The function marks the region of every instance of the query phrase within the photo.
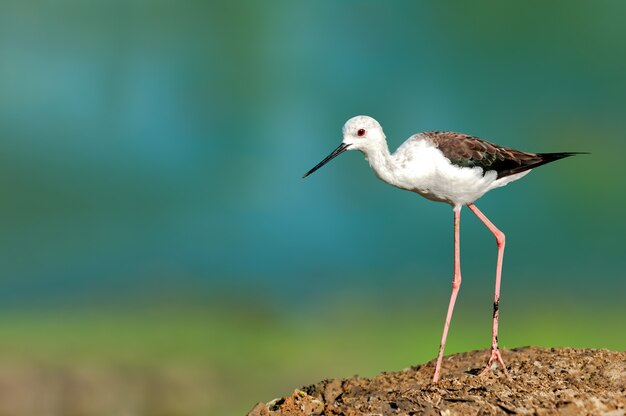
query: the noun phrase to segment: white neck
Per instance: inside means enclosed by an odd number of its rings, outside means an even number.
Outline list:
[[[368,148],[360,149],[365,156],[371,167],[380,179],[393,185],[394,181],[393,169],[394,161],[389,151],[386,141],[382,141],[380,145]]]

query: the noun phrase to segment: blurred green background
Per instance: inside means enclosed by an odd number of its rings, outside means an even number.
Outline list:
[[[363,113],[381,121],[393,149],[415,131],[457,130],[528,151],[587,151],[593,153],[542,167],[519,182],[486,195],[477,205],[507,234],[501,306],[500,343],[506,348],[525,345],[626,348],[624,249],[626,90],[626,5],[623,1],[506,3],[490,1],[465,2],[285,1],[270,2],[1,0],[0,19],[0,415],[232,415],[326,377],[367,376],[431,360],[436,354],[452,279],[452,209],[391,188],[376,179],[359,153],[349,152],[306,180],[300,176],[339,144],[344,120]],[[496,250],[492,235],[465,209],[462,219],[463,283],[445,353],[489,347]]]

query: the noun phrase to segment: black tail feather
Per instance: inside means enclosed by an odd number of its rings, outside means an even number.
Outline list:
[[[555,153],[539,153],[536,155],[543,159],[546,163],[568,157],[580,154],[589,154],[589,152],[559,152]]]
[[[554,161],[562,159],[568,157],[581,154],[589,154],[589,152],[558,152],[556,153],[537,153],[536,155],[537,157],[517,167],[510,169],[504,171],[498,172],[498,178],[508,176],[526,171]]]

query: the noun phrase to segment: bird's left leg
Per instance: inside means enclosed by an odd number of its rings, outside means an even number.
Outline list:
[[[498,255],[496,269],[495,289],[493,311],[492,339],[491,352],[488,363],[481,373],[481,375],[490,369],[495,360],[502,366],[505,373],[508,374],[506,367],[498,347],[498,324],[500,288],[501,275],[505,242],[505,234],[501,232],[473,203],[468,205],[468,206],[474,213],[487,227],[494,235],[496,239],[498,250]]]

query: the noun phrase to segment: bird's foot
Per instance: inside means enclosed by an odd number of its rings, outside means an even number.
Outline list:
[[[488,363],[484,369],[479,373],[479,377],[483,375],[491,369],[492,369],[495,363],[499,363],[505,373],[508,377],[508,372],[505,364],[503,360],[500,352],[497,346],[491,348],[491,354]]]

